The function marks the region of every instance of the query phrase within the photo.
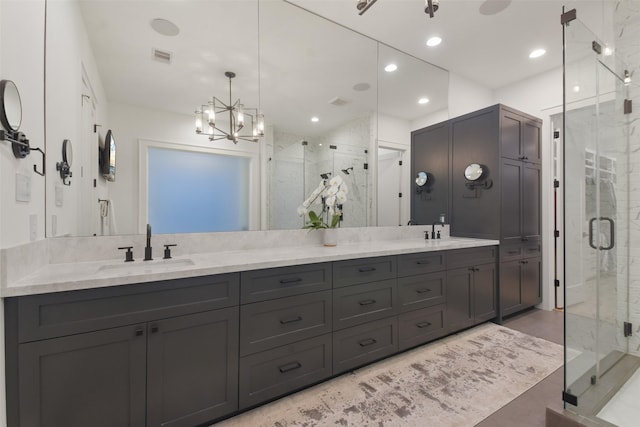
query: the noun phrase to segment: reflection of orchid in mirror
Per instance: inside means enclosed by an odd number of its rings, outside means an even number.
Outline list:
[[[304,228],[312,229],[331,228],[337,227],[342,217],[342,206],[347,200],[348,188],[340,176],[335,176],[329,180],[325,179],[321,180],[318,186],[304,202],[297,209],[298,216],[304,216],[308,214],[309,218],[306,222]],[[320,215],[310,208],[313,203],[321,206],[321,210]],[[323,217],[326,213],[326,222]]]

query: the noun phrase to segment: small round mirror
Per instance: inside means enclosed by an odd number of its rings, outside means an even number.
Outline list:
[[[10,131],[18,131],[20,127],[22,118],[22,109],[20,96],[16,85],[11,80],[2,80],[0,83],[0,121],[5,130]]]
[[[73,156],[72,145],[70,140],[66,139],[63,141],[62,150],[62,154],[63,162],[67,163],[69,165],[67,166],[72,166]]]
[[[418,186],[424,186],[428,180],[428,174],[425,172],[422,171],[417,174],[415,181]]]
[[[479,179],[483,176],[484,172],[484,169],[480,164],[474,163],[468,165],[465,169],[464,174],[465,178],[470,181],[475,181]]]

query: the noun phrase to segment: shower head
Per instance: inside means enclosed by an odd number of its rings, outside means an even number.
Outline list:
[[[326,172],[328,173],[324,173],[320,174],[321,178],[327,180],[325,179],[329,179],[329,177],[332,173],[330,172]]]
[[[340,170],[344,173],[344,174],[349,175],[351,170],[352,172],[354,168],[353,167],[349,167],[345,169]]]

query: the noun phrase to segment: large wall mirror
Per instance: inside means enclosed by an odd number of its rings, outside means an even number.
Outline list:
[[[387,146],[409,146],[410,132],[431,115],[446,110],[448,73],[284,1],[232,0],[150,0],[146,1],[48,0],[46,34],[46,139],[48,153],[60,153],[64,139],[72,141],[74,149],[73,175],[65,186],[57,173],[46,175],[47,237],[138,234],[149,221],[157,233],[302,228],[304,219],[297,215],[297,208],[324,176],[340,175],[350,188],[342,227],[377,225],[377,205],[382,203],[377,179],[378,147],[382,139]],[[248,114],[256,106],[264,115],[265,129],[258,142],[226,139],[212,141],[205,135],[196,133],[195,110],[203,111],[213,96],[229,104],[240,100]],[[117,144],[117,153],[111,160],[115,173],[107,179],[98,158],[104,154],[107,132]],[[216,114],[216,126],[224,129],[230,126],[227,114]],[[396,74],[382,70],[391,60],[398,66]],[[56,156],[48,156],[48,170],[55,170]],[[418,104],[419,97],[429,97],[429,103]],[[229,71],[236,75],[231,80],[224,74]],[[209,128],[205,117],[203,133]],[[249,124],[244,130],[252,137]]]

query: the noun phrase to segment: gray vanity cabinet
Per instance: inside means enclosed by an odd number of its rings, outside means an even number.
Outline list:
[[[500,279],[502,285],[500,302],[503,315],[508,315],[519,311],[524,308],[533,306],[539,304],[542,298],[541,291],[541,261],[540,257],[521,259],[501,262]]]
[[[501,113],[500,123],[501,131],[501,157],[518,160],[522,160],[534,163],[541,163],[541,128],[539,120],[503,106]]]

